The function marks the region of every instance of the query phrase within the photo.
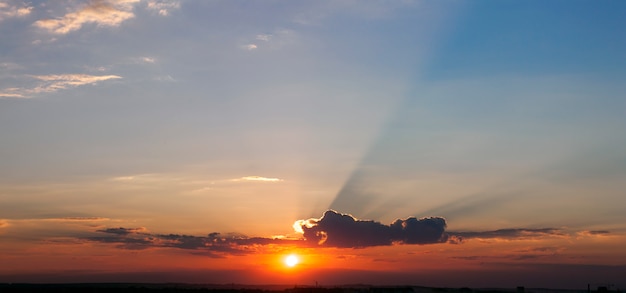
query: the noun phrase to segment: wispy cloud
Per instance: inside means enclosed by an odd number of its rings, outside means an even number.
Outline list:
[[[51,218],[50,220],[54,221],[69,222],[93,222],[108,221],[112,220],[110,218],[100,217],[63,217],[59,218]]]
[[[132,57],[128,59],[127,63],[121,63],[124,65],[133,64],[131,65],[142,64],[153,64],[157,63],[157,59],[155,57],[147,56],[142,56],[138,57]]]
[[[255,50],[259,47],[255,44],[246,44],[248,45],[243,45],[241,48],[245,50],[251,51],[254,50]]]
[[[98,230],[98,232],[111,233],[109,234],[125,235],[135,233],[141,233],[145,234],[149,232],[148,231],[145,227],[133,228],[126,228],[121,227],[117,228],[109,228],[101,230]]]
[[[113,75],[98,75],[76,74],[60,74],[56,75],[29,75],[29,77],[38,81],[32,88],[7,88],[0,91],[0,97],[9,98],[27,98],[33,95],[43,93],[51,93],[60,90],[67,89],[90,84],[96,84],[97,82],[122,78],[121,76]]]
[[[248,181],[267,182],[279,182],[284,180],[277,178],[273,178],[258,176],[247,176],[243,177],[230,180],[232,181],[238,182],[243,181]]]
[[[23,2],[8,1],[6,2],[0,2],[0,22],[6,19],[24,17],[28,15],[32,12],[33,7]]]
[[[27,98],[23,94],[15,92],[11,92],[13,91],[17,91],[19,89],[11,88],[9,89],[5,89],[4,91],[0,91],[0,98]]]
[[[246,41],[250,43],[240,46],[241,49],[250,51],[260,49],[279,49],[284,47],[294,42],[297,35],[293,30],[285,29],[279,29],[272,31],[272,33],[266,33],[258,34],[253,37],[248,37],[250,38]]]
[[[121,177],[117,177],[111,178],[111,180],[116,181],[120,181],[125,182],[134,180],[138,177],[136,176],[119,176]]]
[[[270,40],[272,37],[272,35],[270,34],[260,34],[256,36],[256,40],[265,41],[265,42],[270,41]]]
[[[142,57],[141,60],[146,63],[155,63],[156,61],[157,60],[151,57]]]
[[[603,238],[616,236],[609,231],[603,230],[590,230],[588,231],[580,231],[575,234],[579,238]]]
[[[41,92],[51,92],[62,89],[65,89],[69,87],[75,87],[83,85],[92,84],[102,81],[113,79],[119,79],[123,77],[115,75],[103,75],[99,76],[95,75],[79,74],[62,74],[58,75],[36,75],[31,77],[45,82],[44,84],[34,89],[36,93]]]
[[[7,62],[2,62],[4,63],[0,63],[0,68],[7,71],[12,70],[23,69],[23,66],[20,65],[15,63]]]
[[[147,1],[147,9],[153,11],[157,12],[159,15],[164,16],[168,16],[172,10],[181,8],[180,7],[180,1],[175,1],[155,0],[151,0]]]
[[[0,233],[14,237],[26,237],[33,239],[46,240],[50,238],[65,238],[74,241],[71,239],[77,239],[94,234],[93,230],[101,228],[106,224],[110,225],[114,223],[126,223],[123,221],[104,217],[88,216],[70,216],[66,217],[34,218],[18,218],[14,219],[10,218],[0,219]]]
[[[86,24],[94,23],[98,26],[105,26],[114,27],[118,26],[123,22],[135,16],[133,12],[133,6],[140,0],[111,0],[107,1],[92,1],[86,5],[81,7],[75,11],[66,14],[59,18],[43,19],[35,22],[34,26],[47,30],[52,33],[59,34],[66,34],[80,29]]]
[[[45,222],[52,223],[67,223],[69,224],[74,223],[101,222],[108,221],[112,221],[112,219],[104,217],[93,217],[63,217],[41,218],[37,218],[15,219],[0,219],[0,228],[3,227],[1,223],[5,223],[7,227],[11,223],[47,223]]]

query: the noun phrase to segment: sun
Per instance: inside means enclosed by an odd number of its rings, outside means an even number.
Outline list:
[[[299,257],[298,256],[294,254],[290,254],[284,258],[284,264],[288,267],[293,267],[297,265],[300,261]]]

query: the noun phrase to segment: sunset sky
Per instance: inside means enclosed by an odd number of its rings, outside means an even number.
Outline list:
[[[0,0],[0,282],[166,282],[328,285],[361,283],[462,287],[542,287],[586,289],[588,284],[610,284],[626,289],[626,9],[626,1],[368,1],[248,1],[74,0],[44,1]],[[283,261],[290,254],[298,255],[299,263],[289,268]]]

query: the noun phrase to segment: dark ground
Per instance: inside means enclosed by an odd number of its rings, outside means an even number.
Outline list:
[[[412,286],[385,286],[353,285],[330,287],[302,287],[280,288],[286,286],[260,286],[238,285],[233,284],[227,285],[193,284],[150,284],[128,283],[99,283],[77,284],[6,284],[0,284],[0,293],[9,292],[95,292],[198,292],[221,293],[500,293],[587,293],[587,290],[565,290],[533,288],[525,288],[521,287],[515,288],[482,289],[464,288],[436,288]],[[595,288],[589,293],[606,293],[610,292],[621,293],[620,291]]]

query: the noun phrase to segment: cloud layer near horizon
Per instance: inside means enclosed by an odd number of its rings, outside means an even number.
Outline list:
[[[249,237],[243,234],[214,232],[203,236],[188,235],[176,233],[164,234],[150,232],[146,227],[136,227],[132,228],[120,226],[93,225],[93,221],[115,223],[112,219],[96,217],[78,217],[22,220],[0,219],[0,233],[11,235],[23,233],[23,227],[36,227],[40,231],[46,231],[42,238],[61,239],[71,239],[108,244],[112,244],[121,249],[138,250],[154,248],[168,248],[181,249],[210,257],[219,258],[229,255],[241,255],[250,254],[274,247],[327,248],[363,248],[377,246],[438,244],[462,244],[473,239],[485,240],[490,239],[497,239],[513,241],[520,240],[590,237],[606,237],[611,235],[610,231],[567,231],[555,228],[509,228],[490,231],[446,231],[446,221],[443,217],[414,218],[398,219],[388,225],[370,220],[361,220],[350,215],[328,210],[318,219],[299,220],[293,225],[297,232],[302,232],[303,238],[289,238],[281,236],[273,237]]]
[[[260,246],[264,246],[272,244],[293,245],[301,244],[301,240],[292,240],[271,238],[255,237],[248,237],[243,235],[233,234],[223,234],[216,232],[209,233],[207,236],[197,236],[177,234],[162,234],[150,233],[145,227],[131,228],[118,227],[97,230],[97,232],[106,233],[102,236],[93,236],[82,238],[85,240],[106,243],[115,243],[120,245],[119,248],[139,250],[157,247],[176,248],[196,251],[211,257],[222,257],[225,255],[243,255],[255,252],[255,247]]]

